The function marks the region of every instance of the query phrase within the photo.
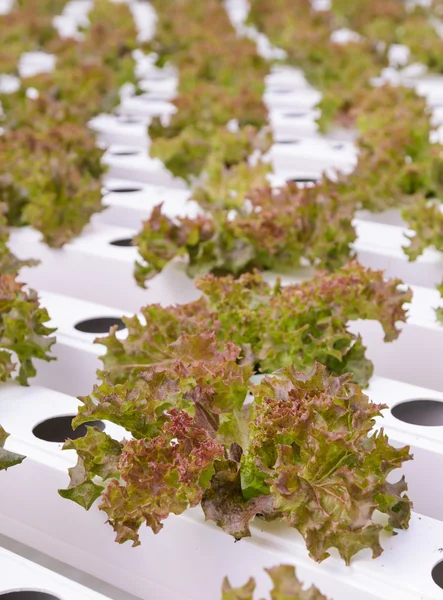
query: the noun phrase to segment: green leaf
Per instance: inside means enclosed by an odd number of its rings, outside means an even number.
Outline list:
[[[403,249],[411,261],[419,257],[427,247],[434,247],[436,250],[443,251],[443,215],[441,201],[430,201],[423,198],[418,198],[416,202],[411,206],[402,211],[402,217],[414,233],[408,237],[410,244]]]
[[[0,425],[0,471],[5,470],[13,466],[20,464],[26,457],[16,453],[8,451],[4,447],[6,441],[9,435]]]
[[[238,279],[209,275],[197,281],[196,285],[205,295],[197,301],[182,305],[166,307],[151,305],[142,309],[143,324],[139,316],[124,320],[128,328],[127,339],[118,339],[114,330],[107,336],[96,341],[108,349],[102,359],[105,369],[98,374],[102,377],[108,370],[110,380],[114,383],[126,382],[133,387],[138,375],[147,368],[167,366],[174,360],[181,358],[181,350],[173,344],[183,334],[194,334],[210,331],[222,342],[232,342],[242,350],[238,360],[258,372],[271,372],[294,363],[299,370],[309,370],[316,360],[325,364],[333,374],[352,372],[356,381],[366,386],[374,368],[366,356],[360,337],[349,332],[348,321],[356,319],[374,319],[380,322],[385,332],[385,341],[391,341],[400,334],[399,322],[407,320],[405,305],[412,299],[410,290],[401,289],[399,279],[384,280],[382,272],[365,268],[353,261],[332,274],[320,272],[311,280],[284,287],[277,283],[273,288],[257,273],[243,275]]]
[[[40,307],[38,295],[34,290],[25,290],[23,284],[16,281],[16,274],[1,274],[0,279],[0,381],[6,381],[11,377],[16,366],[14,360],[16,359],[19,367],[17,379],[22,385],[27,385],[29,378],[35,376],[36,370],[33,361],[35,359],[50,361],[55,359],[49,353],[52,346],[55,342],[55,338],[49,336],[56,330],[45,325],[50,318],[45,308]]]
[[[253,596],[256,585],[254,579],[249,579],[247,583],[243,586],[238,588],[232,588],[227,578],[225,578],[223,582],[222,591],[222,600],[253,600]]]
[[[326,600],[326,598],[314,585],[304,591],[302,585],[297,578],[295,568],[289,565],[281,565],[266,570],[273,583],[273,588],[271,591],[271,600]]]
[[[274,508],[274,498],[269,495],[263,495],[250,499],[245,499],[241,488],[239,464],[232,461],[220,461],[215,463],[215,473],[211,481],[211,487],[205,493],[202,499],[202,506],[206,520],[212,520],[227,533],[231,535],[237,540],[251,535],[249,527],[252,520],[258,515],[269,520],[275,519],[277,514]]]
[[[61,497],[71,500],[78,504],[88,511],[93,504],[100,496],[103,491],[103,486],[96,485],[92,480],[88,480],[73,488],[63,489],[58,492]]]
[[[294,566],[290,565],[280,565],[266,570],[272,581],[273,587],[270,593],[271,600],[327,600],[314,585],[304,591],[303,586],[297,578]],[[232,588],[227,578],[225,578],[222,588],[222,600],[253,600],[253,595],[255,588],[255,580],[251,578],[244,586],[237,588]]]
[[[235,204],[228,217],[225,207],[194,218],[178,218],[173,221],[161,214],[161,207],[156,208],[135,240],[144,263],[139,263],[136,279],[141,283],[161,271],[174,257],[188,254],[188,273],[192,276],[203,275],[207,273],[231,273],[236,276],[253,269],[268,270],[294,269],[306,262],[329,269],[339,268],[352,256],[351,243],[356,239],[352,221],[354,210],[352,205],[342,201],[339,188],[325,177],[318,186],[301,188],[292,182],[277,190],[268,186],[248,191],[246,186],[238,193],[232,194],[231,206]],[[217,192],[217,198],[231,197],[227,188],[224,193]],[[206,205],[211,203],[206,192],[200,200]],[[248,200],[246,205],[242,200],[246,195]],[[226,186],[225,178],[220,176]]]

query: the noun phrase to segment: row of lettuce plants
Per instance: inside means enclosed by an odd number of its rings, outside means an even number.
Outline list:
[[[168,218],[158,206],[135,238],[142,260],[136,267],[136,279],[142,285],[159,273],[168,262],[181,254],[188,258],[188,274],[193,277],[209,273],[238,275],[254,269],[267,270],[295,269],[305,261],[330,270],[342,266],[351,256],[350,245],[356,237],[351,221],[353,213],[326,181],[312,188],[301,188],[293,183],[274,190],[267,181],[271,168],[266,154],[272,142],[267,113],[262,98],[270,65],[259,55],[253,42],[238,35],[221,2],[211,0],[203,5],[193,0],[188,0],[171,9],[170,2],[153,2],[158,14],[157,31],[151,46],[158,56],[158,65],[173,64],[179,72],[178,96],[174,103],[177,110],[168,124],[156,118],[148,129],[153,142],[151,154],[161,159],[174,175],[181,177],[191,184],[193,198],[202,207],[202,214],[194,218]]]
[[[432,114],[424,99],[409,86],[376,83],[376,79],[389,63],[389,48],[394,43],[406,45],[409,49],[409,63],[420,61],[431,71],[441,74],[443,66],[441,59],[443,40],[437,32],[435,22],[443,12],[438,1],[425,6],[392,1],[374,2],[363,0],[351,3],[334,0],[329,10],[315,11],[308,0],[294,3],[289,0],[252,0],[249,21],[286,52],[289,63],[302,68],[308,80],[322,92],[320,126],[325,131],[338,127],[357,131],[358,163],[351,175],[339,176],[330,184],[344,203],[350,203],[354,209],[380,212],[392,208],[400,209],[403,220],[413,232],[404,250],[410,260],[416,260],[428,246],[443,251],[443,216],[440,199],[443,179],[443,156],[441,143],[430,142],[436,130],[432,123]],[[345,44],[334,40],[333,32],[342,27],[348,28],[359,35]]]

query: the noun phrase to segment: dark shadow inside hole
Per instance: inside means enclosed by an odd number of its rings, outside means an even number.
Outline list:
[[[0,593],[0,598],[3,600],[60,600],[57,596],[47,593],[39,591],[31,590],[18,590],[16,591],[11,591],[4,593]]]
[[[84,437],[87,432],[86,426],[93,426],[97,428],[101,431],[105,431],[105,425],[102,421],[96,420],[79,425],[75,430],[72,427],[72,420],[74,419],[74,415],[69,415],[50,418],[43,421],[36,425],[33,429],[34,436],[44,441],[59,443],[63,443],[68,439],[76,439]]]
[[[128,115],[129,116],[120,116],[118,119],[119,122],[125,124],[137,124],[142,122],[142,119],[140,118]]]
[[[416,399],[399,403],[391,409],[391,412],[394,417],[406,423],[415,425],[426,426],[443,426],[443,401],[420,399]]]
[[[125,325],[121,318],[115,317],[97,317],[95,318],[87,319],[79,322],[75,325],[75,329],[81,332],[87,333],[100,334],[108,333],[111,326],[117,325],[117,331],[125,329]]]
[[[294,139],[292,140],[278,140],[274,143],[276,144],[281,145],[293,145],[298,144],[302,141],[298,139]]]
[[[318,183],[319,179],[315,178],[303,177],[296,177],[298,178],[293,178],[287,181],[295,183],[311,183],[315,184]]]
[[[436,585],[443,589],[443,561],[441,561],[435,565],[431,572],[432,578]]]
[[[285,116],[287,118],[299,118],[305,116],[306,113],[300,112],[294,112],[292,113],[285,113],[284,117]]]
[[[120,239],[111,241],[110,244],[114,246],[121,247],[133,247],[133,239],[131,238],[123,238],[125,239]]]
[[[342,150],[344,147],[344,145],[340,143],[339,144],[335,144],[331,147],[335,150]]]
[[[129,149],[125,150],[112,150],[111,153],[112,155],[119,156],[129,156],[136,155],[140,153],[140,150],[136,149]]]
[[[272,93],[279,94],[288,94],[293,93],[293,90],[291,89],[279,89],[281,88],[272,90]]]
[[[124,187],[120,188],[108,189],[108,192],[117,193],[133,193],[142,191],[141,187]]]

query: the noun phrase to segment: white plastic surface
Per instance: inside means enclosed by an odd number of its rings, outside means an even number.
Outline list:
[[[133,315],[112,308],[45,291],[39,291],[40,302],[48,311],[51,319],[48,325],[57,329],[55,334],[57,342],[52,346],[51,354],[56,357],[55,361],[48,362],[36,360],[37,376],[31,380],[32,385],[41,385],[76,397],[89,394],[97,380],[96,371],[103,366],[98,357],[105,352],[104,346],[93,343],[96,338],[106,336],[109,330],[104,326],[100,332],[94,333],[86,333],[74,328],[78,323],[91,319],[103,317],[119,318]],[[127,330],[123,329],[117,332],[117,337],[124,338],[127,334]]]
[[[202,211],[196,202],[190,200],[190,191],[151,184],[136,181],[107,178],[103,203],[109,208],[95,217],[96,221],[105,224],[129,228],[139,231],[143,222],[149,218],[154,207],[162,202],[162,212],[170,218],[181,216],[194,217]]]
[[[356,321],[351,323],[350,329],[361,334],[367,350],[367,356],[373,361],[377,375],[423,387],[443,391],[443,373],[439,359],[443,342],[443,326],[436,321],[435,308],[443,305],[443,301],[436,289],[425,288],[417,286],[411,286],[414,294],[413,302],[410,306],[407,324],[402,327],[402,332],[396,341],[389,343],[379,343],[383,336],[381,327],[378,323],[367,321]]]
[[[14,93],[19,89],[20,85],[20,79],[12,75],[0,75],[0,92],[5,94],[10,93]]]
[[[148,183],[160,185],[165,185],[182,189],[186,187],[185,182],[178,178],[173,177],[160,160],[149,157],[147,153],[140,148],[128,146],[111,146],[103,157],[103,161],[109,168],[109,175],[116,178],[125,178],[134,179]]]
[[[4,14],[8,14],[12,9],[14,4],[14,0],[0,0],[0,15]]]
[[[422,255],[416,260],[411,262],[402,249],[410,244],[406,236],[413,233],[404,227],[355,219],[357,238],[354,248],[357,252],[358,259],[363,265],[373,268],[385,270],[386,276],[400,278],[409,284],[434,288],[443,281],[443,254],[431,248],[426,249]]]
[[[21,276],[31,287],[67,295],[123,310],[137,312],[141,306],[151,303],[171,304],[176,303],[185,303],[198,297],[192,281],[186,274],[186,262],[179,260],[173,261],[158,275],[148,282],[148,290],[137,286],[133,276],[134,263],[137,257],[136,247],[120,247],[111,245],[111,241],[132,238],[134,231],[116,227],[101,225],[88,227],[82,236],[67,244],[60,250],[50,248],[40,241],[40,234],[32,229],[24,228],[13,231],[10,240],[11,249],[21,258],[32,256],[42,261],[35,267],[22,269]]]
[[[366,392],[372,401],[387,405],[389,409],[383,410],[383,417],[377,420],[377,427],[383,427],[389,438],[391,443],[397,446],[410,445],[414,460],[405,463],[402,469],[408,483],[408,493],[414,504],[414,511],[443,521],[443,504],[441,500],[443,493],[443,480],[439,475],[443,468],[443,421],[436,421],[433,426],[407,423],[396,418],[390,411],[396,406],[404,402],[412,401],[435,400],[441,402],[441,417],[443,413],[443,393],[425,388],[379,377],[373,377]],[[398,472],[393,472],[393,480],[398,479]]]
[[[147,135],[147,128],[150,122],[150,118],[122,116],[103,114],[96,117],[89,122],[90,127],[97,133],[97,139],[99,144],[107,146],[114,144],[128,146],[139,147],[147,150],[149,143],[149,139]]]
[[[55,600],[105,600],[106,597],[102,595],[33,563],[0,547],[0,596],[13,592],[26,591],[31,592],[35,591],[53,596]],[[31,593],[28,600],[32,600]]]
[[[43,73],[51,72],[54,68],[55,64],[55,56],[44,52],[28,52],[21,55],[18,67],[20,76],[24,78],[31,77]]]

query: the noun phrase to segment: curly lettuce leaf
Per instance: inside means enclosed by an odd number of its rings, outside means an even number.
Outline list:
[[[410,240],[410,244],[404,247],[405,252],[411,261],[417,259],[427,247],[434,247],[436,250],[443,251],[443,215],[441,201],[431,201],[424,199],[418,199],[416,203],[402,211],[402,217],[414,234],[406,236]]]
[[[138,437],[150,436],[156,431],[164,411],[174,408],[189,410],[195,416],[196,422],[225,444],[244,441],[245,434],[243,406],[248,390],[248,382],[253,370],[250,366],[238,364],[240,349],[230,342],[223,344],[217,340],[214,332],[208,331],[197,334],[182,334],[165,348],[168,358],[162,362],[144,366],[144,371],[137,376],[132,375],[133,386],[127,383],[114,385],[108,375],[100,386],[94,386],[93,395],[81,398],[83,404],[73,422],[74,426],[96,419],[109,420],[125,428]]]
[[[336,547],[347,563],[362,548],[371,548],[375,557],[382,552],[379,540],[381,530],[407,529],[411,507],[404,478],[394,483],[386,481],[389,473],[411,458],[407,447],[398,449],[391,447],[383,431],[373,432],[374,420],[385,406],[371,403],[349,376],[331,377],[324,366],[316,364],[312,373],[303,374],[290,367],[256,385],[249,383],[251,370],[236,363],[240,350],[231,344],[221,348],[213,333],[199,335],[183,335],[173,345],[182,357],[161,370],[155,366],[139,376],[137,385],[129,391],[125,385],[108,383],[91,398],[86,398],[73,425],[95,418],[108,419],[126,428],[134,437],[120,442],[99,431],[89,428],[86,437],[67,442],[65,447],[78,450],[78,465],[70,470],[71,484],[60,494],[88,509],[97,498],[117,534],[117,541],[139,543],[139,529],[144,523],[156,533],[169,513],[179,514],[189,507],[201,503],[207,519],[213,521],[238,540],[250,534],[250,522],[257,517],[269,520],[282,519],[301,533],[313,558],[320,561],[329,556],[330,547]],[[373,518],[375,510],[385,515],[385,527]],[[254,397],[254,402],[245,402],[247,384]]]
[[[277,518],[278,514],[274,507],[274,498],[270,495],[263,495],[251,498],[245,498],[241,484],[240,466],[237,461],[230,460],[215,462],[215,472],[212,478],[210,487],[203,496],[201,503],[206,520],[213,521],[227,533],[238,539],[251,536],[250,523],[258,516],[270,520]]]
[[[6,440],[10,436],[0,425],[0,471],[5,470],[13,466],[20,464],[25,458],[25,456],[9,451],[4,448]]]
[[[6,381],[11,378],[17,365],[14,360],[18,361],[18,372],[16,379],[23,385],[27,385],[29,378],[37,375],[33,359],[39,359],[48,361],[55,360],[49,353],[56,339],[50,336],[56,330],[45,325],[50,319],[46,309],[40,306],[37,293],[33,290],[25,290],[23,284],[16,281],[16,275],[10,274],[0,275],[0,381]]]
[[[151,366],[160,366],[166,364],[174,358],[174,351],[169,346],[183,334],[195,334],[205,329],[216,329],[216,323],[204,300],[199,300],[183,305],[173,305],[166,308],[158,304],[151,304],[140,309],[140,316],[124,317],[122,319],[127,329],[127,336],[121,340],[117,335],[117,328],[113,327],[106,337],[97,338],[94,342],[105,346],[107,352],[101,358],[103,365],[103,370],[97,373],[102,378],[106,375],[115,383],[134,382],[137,375]]]
[[[348,565],[352,557],[363,548],[370,548],[375,558],[382,552],[379,539],[383,526],[373,519],[376,510],[386,514],[388,519],[387,529],[398,528],[407,529],[412,504],[404,493],[407,488],[403,478],[394,486],[387,483],[388,474],[411,458],[408,447],[396,449],[389,445],[387,437],[382,431],[371,433],[376,418],[385,406],[371,403],[356,385],[349,383],[349,376],[336,377],[328,376],[324,366],[317,364],[309,375],[299,373],[292,367],[283,370],[280,376],[268,377],[252,389],[255,399],[249,446],[242,459],[242,487],[251,498],[264,493],[272,494],[275,502],[275,508],[288,523],[303,535],[312,558],[320,562],[328,557],[330,547],[336,548]]]
[[[76,466],[69,469],[70,481],[68,488],[59,491],[60,496],[73,501],[88,510],[100,496],[105,485],[96,483],[97,479],[104,481],[110,478],[117,477],[119,473],[118,464],[122,450],[122,445],[107,434],[89,425],[85,436],[74,441],[69,439],[62,448],[76,450],[79,459]]]
[[[180,514],[189,507],[198,505],[205,490],[209,485],[214,471],[213,461],[224,456],[224,448],[212,439],[205,430],[196,426],[192,419],[186,412],[173,409],[169,413],[160,435],[150,439],[132,440],[123,443],[119,464],[121,482],[114,478],[102,494],[100,508],[107,514],[109,522],[117,534],[116,540],[120,543],[131,540],[134,546],[139,544],[138,528],[144,523],[157,534],[162,527],[162,521],[171,513]]]
[[[273,587],[270,593],[271,600],[327,600],[325,596],[313,585],[309,589],[304,590],[302,585],[297,578],[295,568],[290,565],[280,565],[266,570],[272,581]]]
[[[297,577],[295,567],[291,565],[280,565],[266,570],[272,581],[273,587],[270,592],[270,596],[271,600],[327,600],[325,596],[314,585],[307,589],[303,589],[303,586]],[[252,578],[244,585],[238,588],[234,588],[230,585],[229,580],[225,578],[222,588],[222,600],[253,600],[253,596],[255,588],[255,580]]]
[[[20,269],[25,266],[35,266],[39,261],[29,260],[23,261],[18,259],[10,250],[8,246],[9,234],[5,215],[7,211],[7,205],[0,203],[0,272],[4,275],[17,275]],[[0,180],[0,189],[2,185]]]
[[[152,305],[142,309],[143,324],[138,316],[124,321],[128,328],[127,339],[118,339],[114,330],[107,337],[96,340],[108,350],[102,358],[105,367],[98,375],[103,378],[107,370],[112,383],[128,382],[132,386],[138,374],[148,367],[164,364],[178,356],[173,345],[180,335],[212,331],[220,341],[233,343],[242,350],[238,358],[243,364],[248,364],[257,372],[269,372],[294,363],[299,370],[308,370],[317,361],[324,363],[333,374],[352,372],[357,382],[365,386],[372,374],[372,364],[365,356],[365,349],[360,338],[349,331],[348,321],[358,319],[373,319],[380,322],[385,332],[385,341],[389,342],[397,338],[400,332],[398,324],[406,319],[406,305],[411,299],[411,290],[401,288],[399,279],[384,280],[382,272],[364,268],[356,262],[351,262],[332,274],[319,272],[313,279],[289,286],[268,285],[259,273],[244,274],[240,278],[207,276],[197,281],[196,286],[205,294],[200,300],[185,305],[165,307]]]
[[[294,285],[283,287],[278,284],[273,288],[264,282],[258,274],[244,275],[237,282],[231,278],[217,278],[209,276],[197,282],[197,287],[205,293],[211,309],[216,315],[220,324],[217,336],[232,340],[243,349],[245,359],[249,360],[258,371],[269,372],[293,364],[301,370],[310,369],[316,360],[326,365],[330,371],[337,374],[351,371],[359,383],[365,385],[372,374],[372,364],[365,358],[363,346],[359,337],[349,332],[347,325],[349,320],[364,319],[374,319],[380,322],[385,332],[385,341],[389,342],[397,338],[400,332],[398,323],[406,320],[405,304],[411,301],[412,294],[410,290],[400,288],[401,281],[397,279],[384,281],[382,272],[364,268],[354,261],[331,274],[319,273],[312,279]]]
[[[330,270],[342,266],[352,255],[351,245],[356,236],[352,221],[354,210],[352,204],[343,201],[335,184],[326,179],[314,187],[299,188],[294,182],[276,190],[266,185],[248,192],[247,186],[232,195],[231,206],[235,206],[228,215],[226,210],[216,210],[194,218],[178,218],[173,221],[161,213],[161,206],[156,208],[135,239],[143,262],[137,263],[135,274],[137,282],[143,286],[146,281],[158,273],[176,256],[188,255],[188,274],[193,277],[209,273],[238,275],[254,269],[267,270],[295,269],[305,261],[310,264]],[[226,182],[223,177],[220,181],[221,189],[215,195],[227,193]],[[206,204],[211,202],[205,192],[200,200]]]
[[[0,144],[0,201],[8,205],[7,218],[10,225],[30,225],[40,231],[47,245],[59,248],[81,233],[93,214],[103,210],[101,178],[107,168],[101,160],[104,150],[97,145],[96,137],[87,124],[91,118],[102,112],[111,112],[120,102],[120,88],[125,82],[136,84],[134,50],[141,47],[130,8],[124,4],[116,5],[110,12],[108,0],[97,0],[88,15],[89,23],[78,39],[73,37],[61,39],[52,23],[54,15],[62,11],[63,5],[54,1],[50,4],[43,2],[37,7],[26,2],[14,7],[9,15],[1,15],[1,29],[8,32],[4,41],[8,48],[6,53],[0,49],[0,63],[9,73],[17,68],[20,54],[26,51],[44,51],[56,57],[54,70],[23,79],[19,89],[14,93],[0,95],[4,114]],[[35,89],[36,95],[28,95],[28,89]]]

